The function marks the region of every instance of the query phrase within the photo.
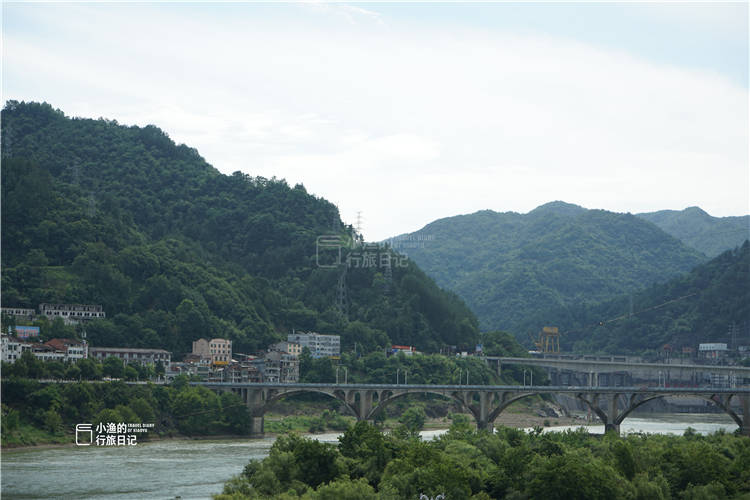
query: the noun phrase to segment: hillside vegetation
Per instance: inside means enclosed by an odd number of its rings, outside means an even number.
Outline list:
[[[590,307],[580,306],[550,312],[544,319],[557,322],[563,331],[562,342],[563,348],[580,352],[610,352],[619,353],[661,349],[667,343],[677,352],[683,346],[696,348],[700,342],[725,342],[732,345],[732,336],[737,345],[750,345],[750,242],[746,241],[741,247],[726,252],[686,274],[661,284]],[[736,329],[734,336],[728,334],[731,326]]]
[[[640,217],[658,226],[666,232],[679,239],[689,246],[702,252],[710,257],[714,257],[725,251],[741,245],[746,239],[750,238],[750,215],[730,217],[713,217],[698,207],[690,207],[681,211],[669,210],[637,214]]]
[[[47,104],[8,102],[2,113],[2,305],[36,308],[40,302],[88,303],[103,304],[108,319],[87,324],[87,335],[93,345],[159,347],[178,352],[190,351],[190,342],[200,337],[230,337],[239,352],[258,349],[296,329],[341,334],[344,349],[352,348],[355,341],[367,351],[395,342],[433,351],[444,345],[473,345],[478,339],[478,320],[457,296],[440,290],[412,261],[393,267],[392,283],[386,280],[384,267],[353,268],[346,274],[348,301],[343,315],[336,306],[339,271],[316,266],[316,237],[326,234],[350,235],[333,203],[309,194],[302,185],[290,186],[284,181],[240,174],[222,175],[189,146],[176,144],[158,127],[121,126],[116,121],[70,118]],[[81,333],[42,323],[44,336]]]
[[[407,248],[408,255],[440,285],[460,295],[476,314],[483,329],[503,329],[526,339],[526,332],[536,332],[542,325],[540,318],[550,311],[582,304],[594,304],[671,278],[687,271],[705,260],[704,256],[650,223],[634,215],[587,209],[562,202],[552,202],[525,214],[485,211],[437,220],[407,237],[414,241],[424,241],[423,248]]]

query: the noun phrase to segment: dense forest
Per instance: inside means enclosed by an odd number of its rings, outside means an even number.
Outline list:
[[[366,422],[357,423],[340,437],[338,446],[294,435],[281,436],[273,445],[267,459],[249,462],[240,475],[226,483],[223,494],[216,496],[216,500],[264,499],[355,500],[434,498],[487,500],[493,498],[562,500],[661,499],[746,499],[750,494],[750,439],[721,433],[705,437],[689,431],[683,436],[650,435],[610,436],[591,436],[586,431],[541,433],[541,429],[528,433],[520,429],[500,428],[495,434],[473,431],[468,421],[457,418],[447,434],[430,441],[423,441],[413,435],[385,434]]]
[[[539,317],[562,306],[596,303],[664,281],[687,271],[706,260],[705,256],[648,222],[634,215],[587,209],[562,202],[552,202],[525,214],[485,211],[437,220],[415,233],[393,240],[395,245],[401,240],[422,242],[414,248],[404,248],[409,256],[442,286],[459,294],[478,316],[482,328],[512,331],[525,340],[527,331],[536,333],[543,324]]]
[[[669,210],[637,214],[637,216],[655,224],[666,232],[679,239],[689,246],[712,258],[727,250],[740,246],[746,239],[750,238],[750,215],[727,217],[713,217],[698,207],[690,207],[681,211]]]
[[[573,349],[579,352],[641,352],[645,350],[661,350],[665,346],[678,353],[683,346],[695,348],[702,342],[725,342],[732,348],[742,345],[750,345],[750,242],[746,241],[741,247],[726,252],[684,275],[635,293],[621,296],[594,306],[583,305],[551,311],[543,319],[556,321],[563,331],[562,344],[567,350]]]
[[[472,346],[479,338],[478,321],[458,296],[441,290],[410,259],[391,266],[392,276],[381,266],[351,266],[344,275],[345,299],[337,302],[341,270],[319,267],[316,260],[316,237],[333,234],[356,249],[362,238],[342,223],[336,206],[307,192],[302,185],[290,186],[283,180],[254,177],[240,172],[223,176],[190,147],[176,144],[158,127],[123,126],[112,120],[71,118],[48,104],[9,101],[2,112],[2,305],[35,308],[42,302],[103,304],[108,319],[89,322],[85,330],[92,346],[162,347],[177,353],[189,351],[191,341],[201,337],[221,337],[233,339],[236,352],[255,351],[297,329],[342,335],[343,349],[353,349],[355,341],[367,351],[395,342],[437,352],[444,345]],[[41,321],[43,336],[78,335],[82,332]],[[374,261],[381,264],[383,255],[398,258],[391,250],[377,246]]]

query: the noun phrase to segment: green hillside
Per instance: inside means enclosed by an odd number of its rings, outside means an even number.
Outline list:
[[[669,210],[637,214],[637,216],[651,222],[689,246],[700,251],[710,257],[714,257],[727,250],[737,247],[750,237],[750,215],[730,217],[713,217],[698,207],[690,207],[681,211]]]
[[[586,209],[562,202],[551,202],[525,214],[485,211],[437,220],[415,233],[393,240],[396,246],[402,241],[423,241],[419,248],[407,248],[408,255],[440,285],[455,292],[464,299],[478,317],[482,328],[512,331],[524,339],[529,331],[536,332],[541,325],[539,319],[544,313],[566,306],[585,303],[592,304],[665,280],[687,271],[705,260],[704,256],[653,225],[633,215]]]
[[[91,344],[165,348],[178,352],[189,351],[192,339],[215,336],[232,338],[238,352],[258,349],[296,329],[341,334],[345,350],[356,342],[369,351],[393,342],[433,351],[446,344],[472,345],[478,338],[478,321],[460,299],[439,289],[412,261],[394,267],[390,283],[382,266],[351,268],[346,276],[345,315],[336,308],[339,271],[316,265],[316,237],[332,233],[348,239],[352,228],[344,227],[334,204],[309,194],[303,186],[239,173],[224,176],[208,164],[192,147],[177,145],[158,127],[125,127],[114,121],[70,118],[47,104],[8,102],[2,113],[2,306],[37,307],[40,302],[90,303],[103,304],[108,319],[89,323],[86,329]],[[378,248],[376,263],[386,250]],[[53,327],[43,325],[47,335]]]
[[[621,353],[660,349],[667,343],[677,350],[684,346],[696,348],[698,343],[713,342],[726,342],[732,347],[732,339],[738,345],[750,345],[750,242],[746,241],[742,246],[724,253],[684,275],[627,296],[623,296],[592,307],[574,307],[549,313],[547,319],[554,320],[562,327],[562,348],[579,352],[608,352]],[[733,324],[734,335],[730,335],[729,330]]]

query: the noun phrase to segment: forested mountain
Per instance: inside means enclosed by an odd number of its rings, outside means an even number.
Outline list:
[[[637,216],[651,222],[689,246],[702,252],[712,258],[727,250],[737,247],[750,237],[750,215],[729,217],[713,217],[698,207],[690,207],[681,211],[669,210],[637,214]]]
[[[696,348],[699,342],[724,342],[739,345],[750,345],[750,242],[746,241],[742,246],[724,253],[710,261],[699,266],[689,273],[630,295],[624,295],[593,307],[577,306],[549,312],[546,319],[556,321],[563,333],[561,342],[564,349],[579,352],[608,352],[621,353],[660,349],[667,343],[676,351],[685,346]],[[730,328],[735,329],[732,336]]]
[[[477,315],[482,328],[511,331],[525,340],[527,332],[536,332],[542,326],[539,319],[543,314],[560,307],[584,303],[592,304],[666,280],[689,270],[705,260],[704,256],[650,223],[633,215],[586,209],[562,202],[551,202],[525,214],[485,211],[437,220],[415,233],[393,238],[394,246],[411,244],[420,248],[405,248],[409,256],[442,286],[460,295]]]
[[[258,349],[296,329],[341,334],[345,349],[357,342],[367,350],[395,342],[430,350],[446,344],[472,345],[478,338],[478,320],[457,296],[442,291],[411,260],[393,268],[391,282],[381,266],[351,268],[345,276],[348,318],[336,308],[339,270],[318,267],[315,256],[317,236],[334,233],[349,242],[352,228],[343,226],[334,204],[309,194],[301,184],[291,187],[282,180],[253,177],[237,172],[230,176],[217,172],[191,147],[176,144],[158,127],[125,127],[114,121],[70,118],[47,104],[8,102],[2,112],[2,305],[36,308],[40,302],[87,303],[103,304],[108,319],[89,323],[86,328],[91,344],[165,348],[178,352],[189,351],[192,339],[217,336],[233,339],[238,352]],[[377,249],[377,263],[384,249]]]

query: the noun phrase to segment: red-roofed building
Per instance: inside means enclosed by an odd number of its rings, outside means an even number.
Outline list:
[[[54,338],[44,343],[44,345],[48,346],[59,352],[63,352],[65,361],[76,361],[80,359],[84,359],[88,357],[88,344],[74,339],[64,338]]]
[[[391,352],[391,354],[395,354],[402,353],[406,355],[412,355],[417,353],[416,349],[412,346],[398,345],[392,345]]]

